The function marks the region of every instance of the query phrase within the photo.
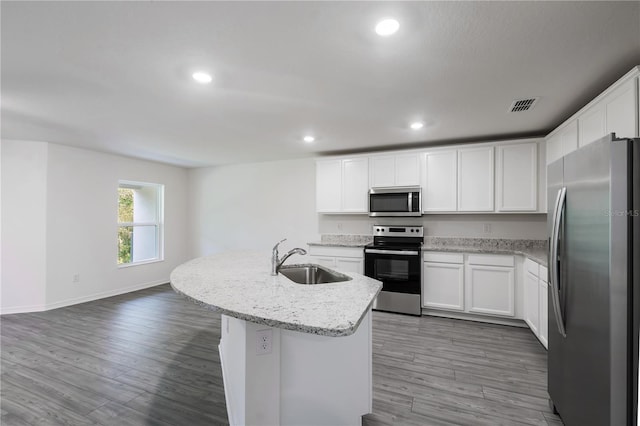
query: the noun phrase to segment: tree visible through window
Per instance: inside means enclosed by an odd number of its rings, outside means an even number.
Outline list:
[[[120,181],[118,191],[118,264],[122,265],[155,260],[161,260],[162,254],[163,185],[145,183]]]

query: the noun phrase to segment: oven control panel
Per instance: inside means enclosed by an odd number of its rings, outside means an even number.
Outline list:
[[[374,237],[376,236],[417,237],[423,237],[424,230],[422,226],[397,226],[377,225],[373,225],[373,231],[372,233]]]

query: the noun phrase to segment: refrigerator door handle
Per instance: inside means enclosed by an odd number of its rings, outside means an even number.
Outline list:
[[[553,308],[559,333],[566,338],[566,332],[560,304],[560,271],[558,267],[559,260],[558,255],[558,250],[560,234],[560,226],[566,203],[566,187],[563,187],[558,193],[555,206],[551,236],[549,265],[550,267],[550,278],[552,301]]]

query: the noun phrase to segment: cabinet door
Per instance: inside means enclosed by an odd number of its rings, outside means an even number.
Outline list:
[[[337,270],[362,274],[364,273],[364,260],[361,258],[356,258],[336,257],[335,261],[337,262],[335,266]]]
[[[476,148],[462,149],[458,150],[458,211],[468,211],[473,212],[490,211],[494,211],[494,160],[493,147],[484,147],[482,148]]]
[[[540,304],[540,311],[539,318],[540,322],[539,329],[539,339],[544,347],[548,349],[548,283],[540,277],[539,281],[540,285],[539,284],[540,294],[539,298]]]
[[[316,162],[316,212],[337,212],[341,211],[342,188],[342,164],[341,160],[324,160]]]
[[[423,198],[422,203],[424,212],[453,211],[457,211],[457,151],[453,150],[449,151],[443,151],[429,152],[424,154],[423,167],[424,165]]]
[[[606,127],[606,133],[615,133],[619,137],[638,137],[637,119],[638,115],[638,104],[637,79],[632,79],[616,90],[604,99],[605,105]]]
[[[362,158],[342,160],[343,173],[342,176],[342,212],[368,212],[368,158]]]
[[[562,145],[562,140],[559,133],[554,135],[546,140],[547,146],[546,153],[547,151],[547,165],[557,160],[563,156]]]
[[[598,103],[592,107],[578,118],[579,136],[579,147],[587,145],[605,136],[606,135],[605,114],[605,109],[603,103]]]
[[[467,270],[466,281],[466,287],[468,307],[467,311],[472,312],[513,317],[515,313],[514,304],[514,268],[473,265],[469,265]]]
[[[463,264],[432,263],[428,262],[424,262],[423,267],[423,277],[422,306],[425,307],[460,311],[464,310],[464,283]]]
[[[405,186],[420,185],[419,162],[419,155],[417,154],[409,154],[397,155],[395,158],[395,184],[399,186]]]
[[[315,256],[310,258],[311,263],[315,263],[322,266],[332,269],[336,268],[336,259],[335,257],[323,256]]]
[[[525,321],[536,336],[539,336],[540,330],[539,331],[540,306],[539,301],[540,293],[538,277],[529,272],[525,272],[524,289],[524,317]]]
[[[513,212],[518,211],[537,211],[537,172],[538,168],[537,149],[537,143],[498,146],[497,185],[497,211]]]
[[[395,183],[395,156],[376,156],[370,158],[370,165],[371,169],[370,174],[370,187],[380,187],[393,186]]]
[[[576,150],[578,147],[578,121],[574,120],[565,127],[560,132],[560,136],[562,148],[562,156],[566,155],[571,152]]]

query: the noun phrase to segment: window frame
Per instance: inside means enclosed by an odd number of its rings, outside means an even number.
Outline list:
[[[126,263],[118,263],[118,249],[116,246],[116,257],[115,261],[118,268],[123,268],[160,262],[164,262],[164,192],[165,184],[127,180],[118,180],[117,190],[122,188],[134,189],[149,188],[155,188],[156,196],[156,221],[134,222],[121,222],[118,220],[119,206],[119,195],[117,191],[116,206],[116,236],[121,228],[126,227],[147,226],[155,226],[156,250],[156,256],[152,258],[137,261],[133,261]]]

